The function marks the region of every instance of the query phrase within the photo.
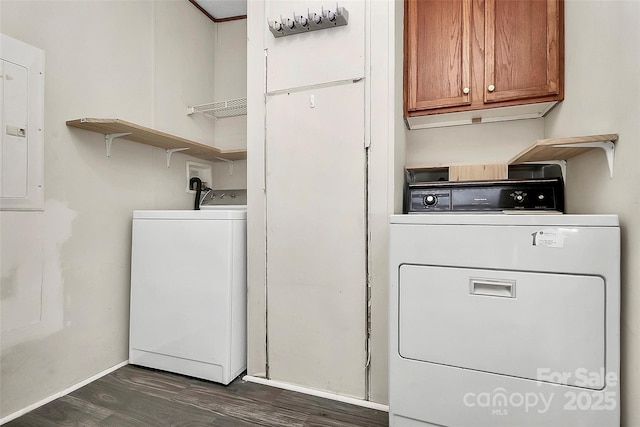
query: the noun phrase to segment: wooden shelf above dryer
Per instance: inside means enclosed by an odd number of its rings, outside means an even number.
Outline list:
[[[538,140],[532,145],[513,157],[508,163],[511,164],[517,164],[531,162],[540,162],[558,160],[566,160],[596,148],[599,148],[605,151],[611,177],[613,174],[614,145],[618,138],[618,134],[604,134],[600,135],[596,135],[576,137],[544,139]]]
[[[231,150],[224,150],[159,131],[122,120],[116,119],[84,118],[65,122],[69,126],[104,134],[108,157],[110,155],[111,141],[116,138],[121,138],[161,148],[167,150],[168,165],[170,157],[173,152],[182,151],[186,154],[206,161],[228,161],[243,160],[247,158],[247,149]]]
[[[433,169],[435,174],[439,173],[438,169],[442,169],[442,176],[447,176],[449,181],[492,180],[507,179],[509,165],[537,162],[541,163],[566,160],[594,149],[601,149],[605,152],[611,177],[613,174],[614,145],[618,138],[618,134],[604,134],[598,135],[575,137],[546,139],[538,140],[507,162],[492,164],[420,164],[406,165],[406,170]]]

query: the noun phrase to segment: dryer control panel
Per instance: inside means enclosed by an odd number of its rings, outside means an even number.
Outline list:
[[[564,187],[562,177],[541,179],[515,179],[491,181],[444,182],[442,181],[408,184],[406,189],[404,213],[453,212],[471,212],[482,211],[491,212],[507,210],[535,210],[564,212]]]

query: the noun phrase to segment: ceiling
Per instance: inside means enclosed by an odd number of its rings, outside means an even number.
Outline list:
[[[245,17],[247,13],[247,0],[189,0],[195,4],[215,21],[223,20],[227,20],[240,17]]]

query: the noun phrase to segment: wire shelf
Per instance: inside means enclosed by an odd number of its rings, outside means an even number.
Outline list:
[[[222,118],[246,115],[247,113],[247,98],[239,98],[241,99],[236,99],[216,102],[212,103],[189,107],[189,115],[197,112],[207,114],[217,118]]]

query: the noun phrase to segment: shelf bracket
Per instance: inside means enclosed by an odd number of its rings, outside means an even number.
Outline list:
[[[580,143],[566,144],[554,145],[553,147],[559,148],[572,147],[595,148],[599,148],[603,150],[606,156],[607,161],[610,174],[610,178],[613,178],[614,159],[615,145],[612,141],[599,141],[597,142],[590,142]]]
[[[176,148],[174,149],[168,149],[166,150],[167,162],[167,168],[171,167],[170,166],[171,157],[173,153],[182,151],[187,150],[189,149],[187,148]]]
[[[113,139],[114,139],[126,136],[131,134],[130,132],[127,132],[123,133],[105,134],[105,143],[106,153],[107,157],[110,157],[111,150]]]
[[[213,108],[209,109],[200,109],[200,106],[197,106],[193,107],[188,107],[187,110],[187,114],[188,116],[192,115],[196,113],[202,114],[212,118],[217,121],[218,117],[216,116]],[[205,104],[205,106],[207,105],[209,104]]]
[[[215,159],[220,161],[225,162],[229,164],[229,175],[233,175],[233,171],[234,161],[228,159],[217,157]]]

